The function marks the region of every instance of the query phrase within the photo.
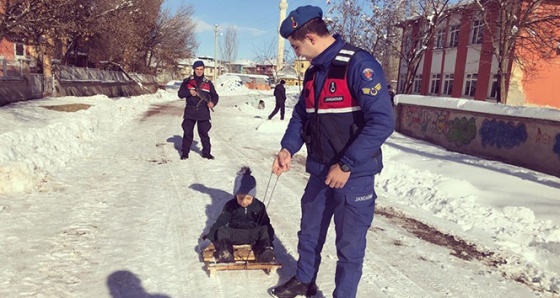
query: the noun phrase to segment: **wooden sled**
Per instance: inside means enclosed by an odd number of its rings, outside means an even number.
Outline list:
[[[250,245],[234,245],[234,258],[235,262],[231,263],[217,263],[217,253],[213,244],[211,244],[202,251],[202,258],[205,264],[205,268],[211,277],[216,271],[229,270],[264,270],[267,275],[281,267],[281,264],[274,261],[265,263],[256,261],[255,257]]]

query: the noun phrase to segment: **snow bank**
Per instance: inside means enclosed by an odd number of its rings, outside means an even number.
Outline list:
[[[117,131],[123,126],[148,109],[152,103],[177,99],[169,93],[161,90],[157,93],[128,98],[111,99],[103,95],[88,97],[78,97],[48,98],[18,103],[5,107],[2,120],[9,119],[14,129],[0,134],[0,193],[23,192],[29,192],[41,189],[45,182],[49,180],[49,173],[54,169],[63,167],[74,157],[88,154],[88,150],[94,142],[101,140],[108,134]],[[86,109],[73,112],[51,111],[41,106],[72,104],[73,103],[85,103],[92,106]],[[111,122],[102,120],[112,118]],[[61,118],[61,113],[65,113]]]
[[[220,96],[244,95],[249,93],[250,89],[243,85],[241,78],[239,76],[229,75],[223,75],[219,76],[214,84],[217,91]]]

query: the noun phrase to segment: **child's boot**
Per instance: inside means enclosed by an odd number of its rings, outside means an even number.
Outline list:
[[[254,245],[254,250],[256,253],[257,260],[260,262],[272,262],[275,258],[275,256],[274,251],[269,239],[262,239],[264,240],[260,240]]]
[[[223,263],[229,263],[234,262],[233,247],[226,239],[222,239],[219,243],[218,260],[218,262]]]

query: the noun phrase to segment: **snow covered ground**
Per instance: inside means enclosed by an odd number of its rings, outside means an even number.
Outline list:
[[[0,108],[0,260],[0,297],[268,297],[267,289],[290,278],[295,268],[300,211],[299,200],[306,182],[303,164],[305,152],[298,153],[291,171],[277,179],[270,175],[272,161],[287,123],[277,116],[269,122],[266,118],[275,105],[270,91],[251,91],[227,81],[216,83],[221,99],[214,112],[211,136],[215,161],[204,160],[199,155],[201,147],[195,134],[195,146],[188,160],[179,160],[183,102],[170,92],[116,99],[100,96],[51,98],[17,103]],[[560,297],[560,179],[526,169],[456,153],[394,133],[384,147],[385,170],[376,178],[378,210],[368,237],[368,247],[358,297]],[[270,276],[261,271],[219,272],[216,276],[208,277],[195,249],[200,236],[213,222],[231,195],[235,174],[242,165],[250,165],[259,183],[257,197],[267,202],[271,219],[277,233],[275,244],[278,259],[284,266]],[[319,297],[332,297],[336,260],[334,233],[330,230],[318,279]],[[288,89],[288,106],[293,106],[299,89]],[[257,109],[259,99],[265,101],[266,109]],[[71,111],[59,111],[63,106]]]

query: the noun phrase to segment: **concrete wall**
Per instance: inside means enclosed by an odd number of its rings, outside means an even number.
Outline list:
[[[403,134],[439,145],[452,151],[499,161],[527,168],[560,177],[560,116],[556,120],[514,116],[456,109],[444,107],[424,106],[422,104],[398,103],[395,108],[397,119],[397,131]]]
[[[91,96],[101,94],[107,95],[109,97],[119,97],[134,96],[149,93],[150,90],[146,90],[138,85],[137,83],[132,81],[128,82],[78,82],[67,81],[63,82],[59,82],[55,83],[55,93],[57,97],[68,96]]]
[[[119,97],[134,96],[143,94],[156,92],[158,87],[154,76],[138,74],[127,74],[121,71],[109,71],[97,69],[61,66],[57,66],[55,71],[54,92],[53,96],[90,96],[99,94],[103,94],[109,97]]]
[[[26,80],[22,78],[18,78],[20,79],[0,80],[0,106],[6,105],[10,103],[24,100],[32,98],[32,93],[31,89],[28,85]]]
[[[157,91],[158,87],[155,76],[133,73],[129,74],[119,71],[107,71],[98,69],[58,66],[55,70],[55,78],[53,83],[51,80],[50,86],[54,85],[54,90],[52,95],[50,92],[51,88],[44,88],[42,76],[34,74],[24,71],[22,76],[18,77],[0,79],[0,106],[15,102],[47,96],[91,96],[101,94],[107,95],[109,97],[122,97],[153,93]]]

